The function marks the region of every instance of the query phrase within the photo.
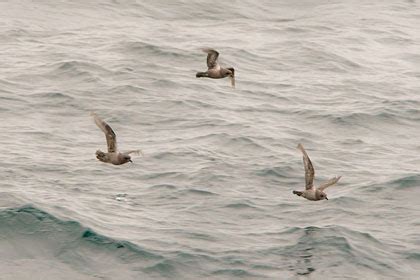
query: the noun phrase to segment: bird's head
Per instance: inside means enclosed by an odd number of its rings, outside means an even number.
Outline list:
[[[320,200],[326,199],[327,200],[328,200],[327,195],[325,192],[320,192],[319,195]]]
[[[124,162],[132,162],[130,163],[134,162],[132,161],[130,156],[128,155],[124,155],[124,159],[123,157]]]

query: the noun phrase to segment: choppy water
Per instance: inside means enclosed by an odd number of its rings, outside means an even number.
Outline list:
[[[0,279],[417,279],[420,271],[420,141],[420,31],[420,10],[418,1],[227,1],[161,1],[0,1],[0,148],[2,156],[0,163],[1,188],[0,203]],[[134,165],[112,166],[98,162],[93,154],[98,149],[105,150],[105,139],[88,114],[93,110],[111,124],[119,137],[119,147],[124,150],[141,148],[146,156],[134,158]],[[305,145],[316,169],[318,182],[336,175],[344,175],[338,185],[328,190],[330,201],[310,202],[292,195],[292,189],[303,189],[303,170],[300,152],[295,148],[300,141]],[[223,65],[236,67],[237,89],[230,88],[228,80],[195,79],[195,72],[205,70],[205,55],[199,50],[203,47],[217,48]]]

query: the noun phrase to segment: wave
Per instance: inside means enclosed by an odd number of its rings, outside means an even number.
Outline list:
[[[337,115],[319,116],[321,118],[325,117],[329,119],[334,123],[341,125],[350,126],[359,126],[363,127],[375,125],[376,127],[379,125],[384,125],[386,129],[390,124],[397,125],[403,125],[402,121],[403,121],[404,116],[399,115],[388,111],[383,111],[375,113],[370,113],[358,112],[340,115],[338,117]]]
[[[103,67],[98,64],[89,62],[74,60],[67,61],[63,61],[44,65],[40,68],[46,69],[46,71],[43,75],[43,78],[48,77],[53,79],[64,80],[76,80],[79,82],[84,82],[95,83],[100,81],[104,77],[114,75],[114,72]]]
[[[288,166],[283,166],[279,167],[265,168],[256,171],[256,175],[263,177],[279,178],[288,179],[290,178],[290,173],[295,170],[292,167]]]
[[[158,185],[153,185],[148,188],[154,190],[156,189],[157,190],[174,190],[178,188],[174,185],[170,184],[156,184]]]
[[[75,103],[75,98],[71,96],[68,94],[61,92],[39,92],[31,95],[33,97],[37,99],[42,100],[40,102],[55,104]]]
[[[101,71],[110,74],[112,74],[112,72],[105,68],[95,63],[85,62],[86,61],[69,60],[71,61],[66,61],[55,63],[54,64],[49,66],[55,68],[55,70],[59,72],[76,71],[83,71],[81,70],[88,71]]]
[[[390,185],[392,187],[396,189],[404,189],[417,188],[420,184],[420,175],[418,174],[414,175],[411,175],[407,176],[394,180],[393,180],[386,184],[386,185]]]
[[[341,274],[345,271],[351,272],[354,267],[360,267],[360,269],[356,274],[352,275],[356,280],[358,276],[363,278],[370,273],[374,274],[378,273],[384,276],[399,275],[398,255],[393,255],[392,250],[387,244],[377,239],[368,233],[358,231],[340,226],[331,226],[323,227],[310,226],[302,228],[294,227],[286,230],[279,235],[292,240],[294,244],[284,247],[266,249],[263,253],[268,255],[273,254],[283,256],[289,264],[289,268],[297,275],[307,275],[319,270],[323,270],[326,266],[331,267],[338,266],[342,267]],[[330,255],[334,255],[334,259],[329,258]],[[334,274],[328,276],[334,279]]]
[[[123,43],[123,48],[125,48],[127,52],[135,53],[143,55],[148,54],[152,54],[160,56],[174,57],[178,57],[187,59],[189,56],[185,51],[176,49],[174,48],[165,47],[153,44],[140,41],[136,41],[134,42],[127,42]]]
[[[248,200],[243,200],[245,201],[240,201],[228,204],[223,207],[227,208],[241,210],[251,209],[258,210],[259,210],[259,208],[253,205],[252,206],[252,202]]]
[[[397,179],[393,179],[385,182],[377,183],[365,188],[366,193],[367,192],[374,193],[381,192],[385,190],[387,192],[386,193],[397,190],[402,190],[416,188],[420,185],[420,175],[416,174],[414,175],[408,175]]]
[[[265,140],[267,138],[257,137],[259,138],[254,137],[241,135],[236,136],[229,133],[221,132],[219,133],[212,133],[205,135],[195,137],[195,141],[208,141],[216,144],[217,146],[227,150],[239,150],[248,151],[251,153],[255,153],[256,151],[267,152],[271,152],[271,150],[263,144],[261,140]]]
[[[184,195],[191,194],[189,195],[206,196],[210,196],[217,195],[216,193],[204,190],[192,188],[193,189],[188,189],[180,191],[179,192],[181,198]]]
[[[212,275],[221,275],[229,277],[249,277],[256,276],[243,269],[220,269],[213,272],[212,271]]]
[[[146,102],[144,106],[151,105],[158,106],[158,107],[163,109],[165,111],[163,112],[168,112],[172,113],[174,108],[178,110],[178,111],[185,112],[193,112],[193,110],[202,109],[212,109],[214,110],[221,109],[221,107],[217,105],[205,102],[198,100],[159,100],[161,101],[147,102]],[[161,122],[166,123],[164,122],[172,121],[170,120],[162,120]]]
[[[310,46],[305,46],[300,48],[300,52],[301,57],[306,58],[310,63],[315,65],[319,70],[324,71],[347,72],[363,69],[362,65],[351,59],[342,55],[340,55],[331,51],[323,51],[321,46],[316,46],[308,47]],[[295,29],[294,32],[298,32]]]
[[[8,255],[8,260],[17,262],[30,258],[37,265],[46,260],[57,264],[59,268],[64,266],[72,271],[77,271],[85,276],[100,275],[99,271],[104,271],[103,277],[117,273],[122,266],[131,270],[141,270],[140,275],[165,260],[161,255],[147,250],[128,241],[111,238],[97,233],[93,230],[82,226],[79,222],[62,220],[46,212],[32,206],[27,205],[16,208],[8,208],[0,210],[0,238],[2,245],[2,255]],[[54,273],[54,267],[51,265],[49,273]]]

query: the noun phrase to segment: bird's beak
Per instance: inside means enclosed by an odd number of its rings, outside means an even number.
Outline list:
[[[133,163],[133,161],[131,159],[127,160],[131,163]]]
[[[326,200],[328,200],[328,197],[325,197]]]

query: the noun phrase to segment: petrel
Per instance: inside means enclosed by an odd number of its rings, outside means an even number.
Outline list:
[[[217,79],[228,77],[230,78],[232,87],[235,87],[235,73],[234,68],[223,68],[219,65],[218,60],[219,53],[216,50],[212,49],[206,49],[208,48],[202,50],[209,55],[207,55],[207,64],[208,70],[205,72],[197,72],[196,75],[197,78],[204,77],[210,78]]]
[[[130,155],[132,153],[136,153],[138,154],[142,152],[139,150],[133,150],[122,153],[117,150],[117,146],[116,135],[110,126],[104,121],[94,113],[91,113],[92,117],[93,117],[96,124],[104,133],[107,141],[108,153],[105,153],[99,150],[96,151],[96,155],[97,159],[101,161],[106,163],[110,163],[116,165],[120,165],[128,162],[132,162]]]
[[[325,199],[328,200],[326,193],[324,191],[327,187],[331,186],[337,183],[342,176],[332,178],[319,186],[318,188],[315,188],[313,184],[315,173],[312,163],[304,148],[302,144],[299,144],[298,147],[301,151],[303,155],[303,161],[305,172],[305,182],[306,186],[304,191],[293,191],[293,194],[307,198],[305,199],[316,201]]]

